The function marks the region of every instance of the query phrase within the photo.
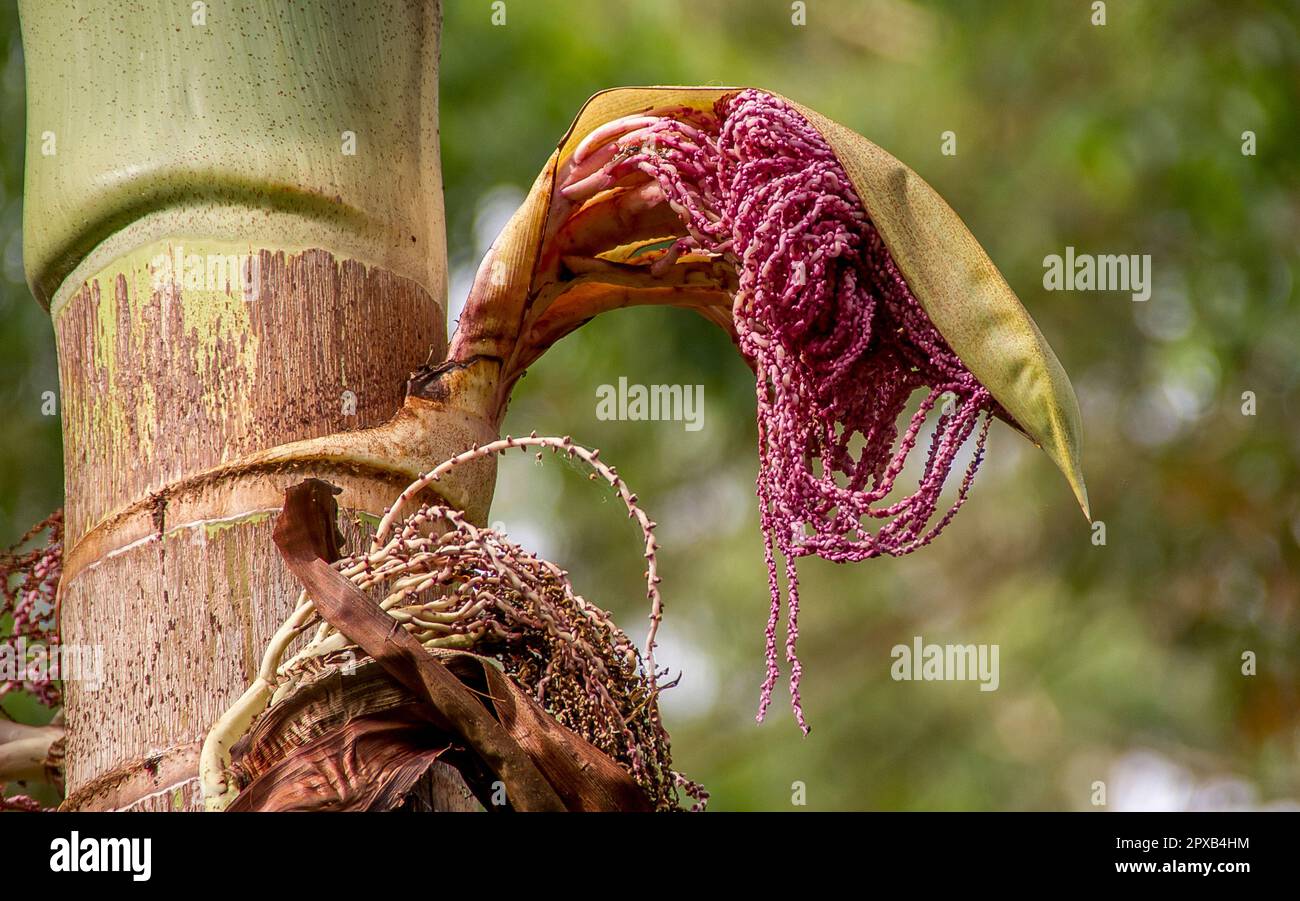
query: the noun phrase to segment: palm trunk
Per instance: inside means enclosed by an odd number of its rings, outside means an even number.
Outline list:
[[[25,248],[28,282],[53,315],[60,365],[66,478],[66,561],[60,594],[63,642],[103,650],[102,685],[66,684],[68,808],[197,809],[197,752],[208,727],[253,678],[267,638],[288,614],[299,589],[271,542],[272,521],[287,486],[309,475],[340,485],[345,535],[353,546],[369,539],[365,516],[379,515],[419,465],[437,460],[285,450],[293,442],[382,425],[400,408],[405,374],[445,352],[445,256],[436,95],[440,12],[436,0],[331,0],[194,5],[163,0],[26,0],[21,5],[29,100]],[[447,444],[496,431],[468,411]],[[461,795],[453,779],[433,779],[445,796],[434,806],[455,807]],[[468,506],[485,508],[492,482],[477,482]]]

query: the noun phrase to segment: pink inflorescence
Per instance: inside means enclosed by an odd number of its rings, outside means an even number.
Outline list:
[[[757,719],[764,719],[779,672],[777,642],[781,597],[774,547],[784,556],[789,612],[784,654],[791,668],[790,690],[796,719],[807,733],[799,692],[801,669],[797,656],[799,598],[794,559],[813,554],[838,563],[908,553],[930,542],[962,506],[982,457],[990,418],[986,415],[955,500],[932,526],[946,477],[982,415],[997,410],[997,404],[943,339],[910,290],[827,141],[800,113],[778,98],[750,89],[720,99],[711,123],[694,114],[634,118],[608,126],[584,144],[604,142],[607,161],[597,176],[605,186],[647,176],[656,182],[689,232],[665,255],[667,264],[687,253],[722,255],[736,265],[739,287],[732,310],[741,350],[755,367],[760,461],[757,485],[772,601],[766,632],[767,669]],[[915,491],[888,503],[905,464],[934,408],[939,408]],[[898,422],[914,390],[927,392],[901,433]]]
[[[56,594],[62,570],[63,522],[61,509],[34,526],[8,552],[0,552],[0,623],[8,620],[7,634],[0,636],[0,648],[15,665],[16,672],[0,675],[0,700],[10,693],[26,691],[47,707],[57,707],[61,702],[60,686],[46,666],[28,666],[32,652],[50,659],[58,647]],[[0,782],[0,811],[36,811],[44,809],[40,802],[25,794],[5,795],[6,785]]]
[[[34,526],[8,552],[0,552],[0,620],[9,618],[9,628],[0,641],[7,648],[9,656],[18,663],[16,678],[0,679],[0,699],[11,692],[28,691],[47,707],[57,707],[61,702],[60,684],[50,676],[48,667],[28,666],[29,651],[52,658],[59,643],[56,602],[56,595],[62,568],[62,550],[63,522],[61,509]]]

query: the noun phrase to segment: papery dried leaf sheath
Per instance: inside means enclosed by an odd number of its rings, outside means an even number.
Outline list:
[[[312,480],[287,491],[285,510],[276,524],[276,542],[293,572],[303,581],[322,615],[383,666],[400,684],[425,702],[420,708],[431,723],[456,742],[464,745],[485,767],[505,783],[511,806],[519,810],[649,810],[644,794],[621,768],[588,742],[556,723],[545,711],[486,660],[470,654],[443,651],[437,660],[400,626],[327,563],[333,540],[334,502],[328,485]],[[320,777],[322,771],[344,780],[346,775],[322,761],[350,742],[345,737],[333,737],[298,751],[317,761],[306,766]],[[429,753],[395,755],[393,765],[401,770],[401,783],[436,758]]]

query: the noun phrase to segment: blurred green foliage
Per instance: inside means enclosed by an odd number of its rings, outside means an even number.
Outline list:
[[[494,25],[487,0],[447,0],[443,47],[441,130],[455,308],[505,209],[526,190],[584,99],[605,86],[660,83],[757,85],[786,94],[862,132],[919,171],[967,221],[1051,341],[1079,391],[1085,426],[1084,471],[1107,544],[1098,547],[1052,464],[1008,429],[997,427],[970,502],[937,543],[913,556],[849,566],[802,562],[804,698],[814,732],[801,739],[780,693],[765,725],[754,725],[768,594],[752,487],[756,467],[752,377],[722,332],[684,311],[642,309],[602,316],[553,349],[518,386],[506,429],[561,434],[603,448],[659,523],[667,616],[661,660],[684,674],[663,702],[680,767],[712,789],[715,809],[791,809],[792,784],[804,783],[809,809],[1092,809],[1095,780],[1108,783],[1108,808],[1293,805],[1300,796],[1300,369],[1296,237],[1300,223],[1300,20],[1294,3],[1109,2],[1105,26],[1091,25],[1091,4],[807,0],[807,25],[793,26],[791,3],[764,0],[506,1],[506,25]],[[61,501],[58,422],[40,415],[40,394],[57,386],[51,329],[21,276],[22,72],[16,15],[8,2],[0,13],[0,254],[0,407],[7,417],[0,463],[0,540],[10,541]],[[644,633],[640,546],[610,498],[559,464],[519,457],[504,462],[494,513],[515,535],[571,570],[584,595],[608,607],[635,637]],[[1144,305],[1121,293],[1046,293],[1042,259],[1070,245],[1082,253],[1151,254],[1155,293]],[[889,649],[918,635],[937,643],[998,643],[1002,684],[987,694],[971,682],[894,682]],[[596,420],[595,388],[623,377],[642,384],[704,384],[705,426]],[[957,155],[941,154],[941,134],[956,134]],[[1241,675],[1245,651],[1257,655],[1257,675]],[[1256,133],[1257,155],[1242,155],[1244,131]],[[1242,415],[1243,392],[1254,392],[1257,415]]]

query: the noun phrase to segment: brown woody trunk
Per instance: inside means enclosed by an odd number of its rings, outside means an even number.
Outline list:
[[[291,609],[299,589],[270,540],[286,486],[313,475],[342,487],[343,530],[352,547],[369,540],[368,516],[378,515],[423,462],[417,449],[392,466],[380,457],[274,452],[292,442],[381,425],[399,410],[406,373],[445,353],[445,256],[436,115],[438,8],[436,0],[324,1],[303,5],[270,0],[218,7],[197,25],[189,4],[136,0],[110,3],[25,3],[22,8],[29,95],[26,261],[34,293],[52,309],[60,363],[66,480],[67,554],[60,596],[64,644],[103,649],[102,684],[66,683],[68,808],[79,809],[198,809],[197,759],[204,733],[255,676],[262,647]],[[492,425],[463,411],[444,443],[454,450],[470,437],[491,438]],[[435,809],[463,806],[461,786],[444,772],[427,779]],[[491,481],[479,481],[469,506],[485,508]],[[42,136],[53,133],[57,153],[43,154]],[[240,279],[221,278],[230,259]]]

